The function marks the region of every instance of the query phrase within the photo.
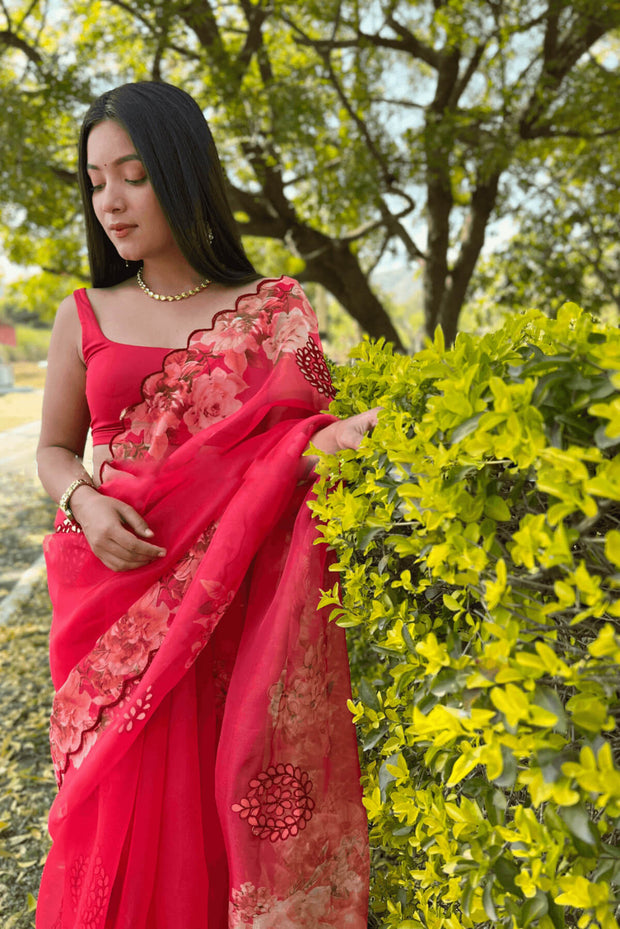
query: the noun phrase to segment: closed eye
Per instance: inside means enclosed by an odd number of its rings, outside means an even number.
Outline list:
[[[147,179],[146,174],[143,178],[135,179],[126,178],[125,183],[133,186],[137,186],[145,183]],[[98,192],[104,189],[106,183],[101,183],[96,185],[92,184],[90,188],[92,193]]]

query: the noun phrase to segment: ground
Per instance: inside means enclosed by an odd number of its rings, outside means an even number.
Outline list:
[[[48,810],[56,791],[49,753],[48,730],[52,695],[47,653],[51,610],[44,577],[41,573],[28,596],[0,627],[0,922],[2,929],[29,929],[34,926],[34,906],[41,870],[49,845],[46,822]],[[37,429],[26,425],[35,423],[40,413],[40,390],[0,396],[0,606],[21,575],[41,555],[41,540],[52,524],[55,509],[37,483],[34,474],[34,449]]]

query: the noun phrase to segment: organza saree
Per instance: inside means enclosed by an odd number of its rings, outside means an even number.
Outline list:
[[[59,791],[48,820],[53,843],[43,874],[37,909],[36,929],[364,929],[367,917],[367,824],[361,801],[355,732],[347,706],[349,679],[344,633],[317,607],[329,556],[316,531],[307,503],[313,485],[303,478],[303,451],[315,432],[334,419],[322,412],[331,395],[331,383],[318,340],[315,318],[298,283],[284,278],[265,282],[215,319],[212,328],[193,332],[185,349],[168,353],[163,368],[142,383],[142,402],[125,412],[122,431],[113,441],[100,492],[125,500],[142,513],[168,555],[137,570],[114,574],[92,554],[79,527],[58,515],[56,532],[45,540],[49,584],[54,610],[50,641],[50,665],[56,693],[51,720],[51,744]]]

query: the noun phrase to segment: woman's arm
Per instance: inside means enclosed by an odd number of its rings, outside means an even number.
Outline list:
[[[89,482],[78,487],[71,496],[70,507],[92,550],[108,568],[118,571],[139,567],[166,553],[164,549],[138,538],[136,534],[148,537],[153,534],[143,518],[130,505],[98,493],[89,474],[83,466],[82,459],[90,419],[86,396],[86,368],[80,355],[81,327],[73,297],[68,297],[60,304],[51,337],[43,405],[41,434],[37,451],[38,477],[51,498],[58,503],[65,490],[78,478]]]

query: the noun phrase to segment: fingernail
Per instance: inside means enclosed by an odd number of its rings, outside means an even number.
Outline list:
[[[158,557],[163,557],[167,554],[166,550],[160,550],[158,554]]]
[[[143,535],[148,536],[150,536],[149,537],[154,535],[154,531],[149,528],[148,528],[144,530]]]

